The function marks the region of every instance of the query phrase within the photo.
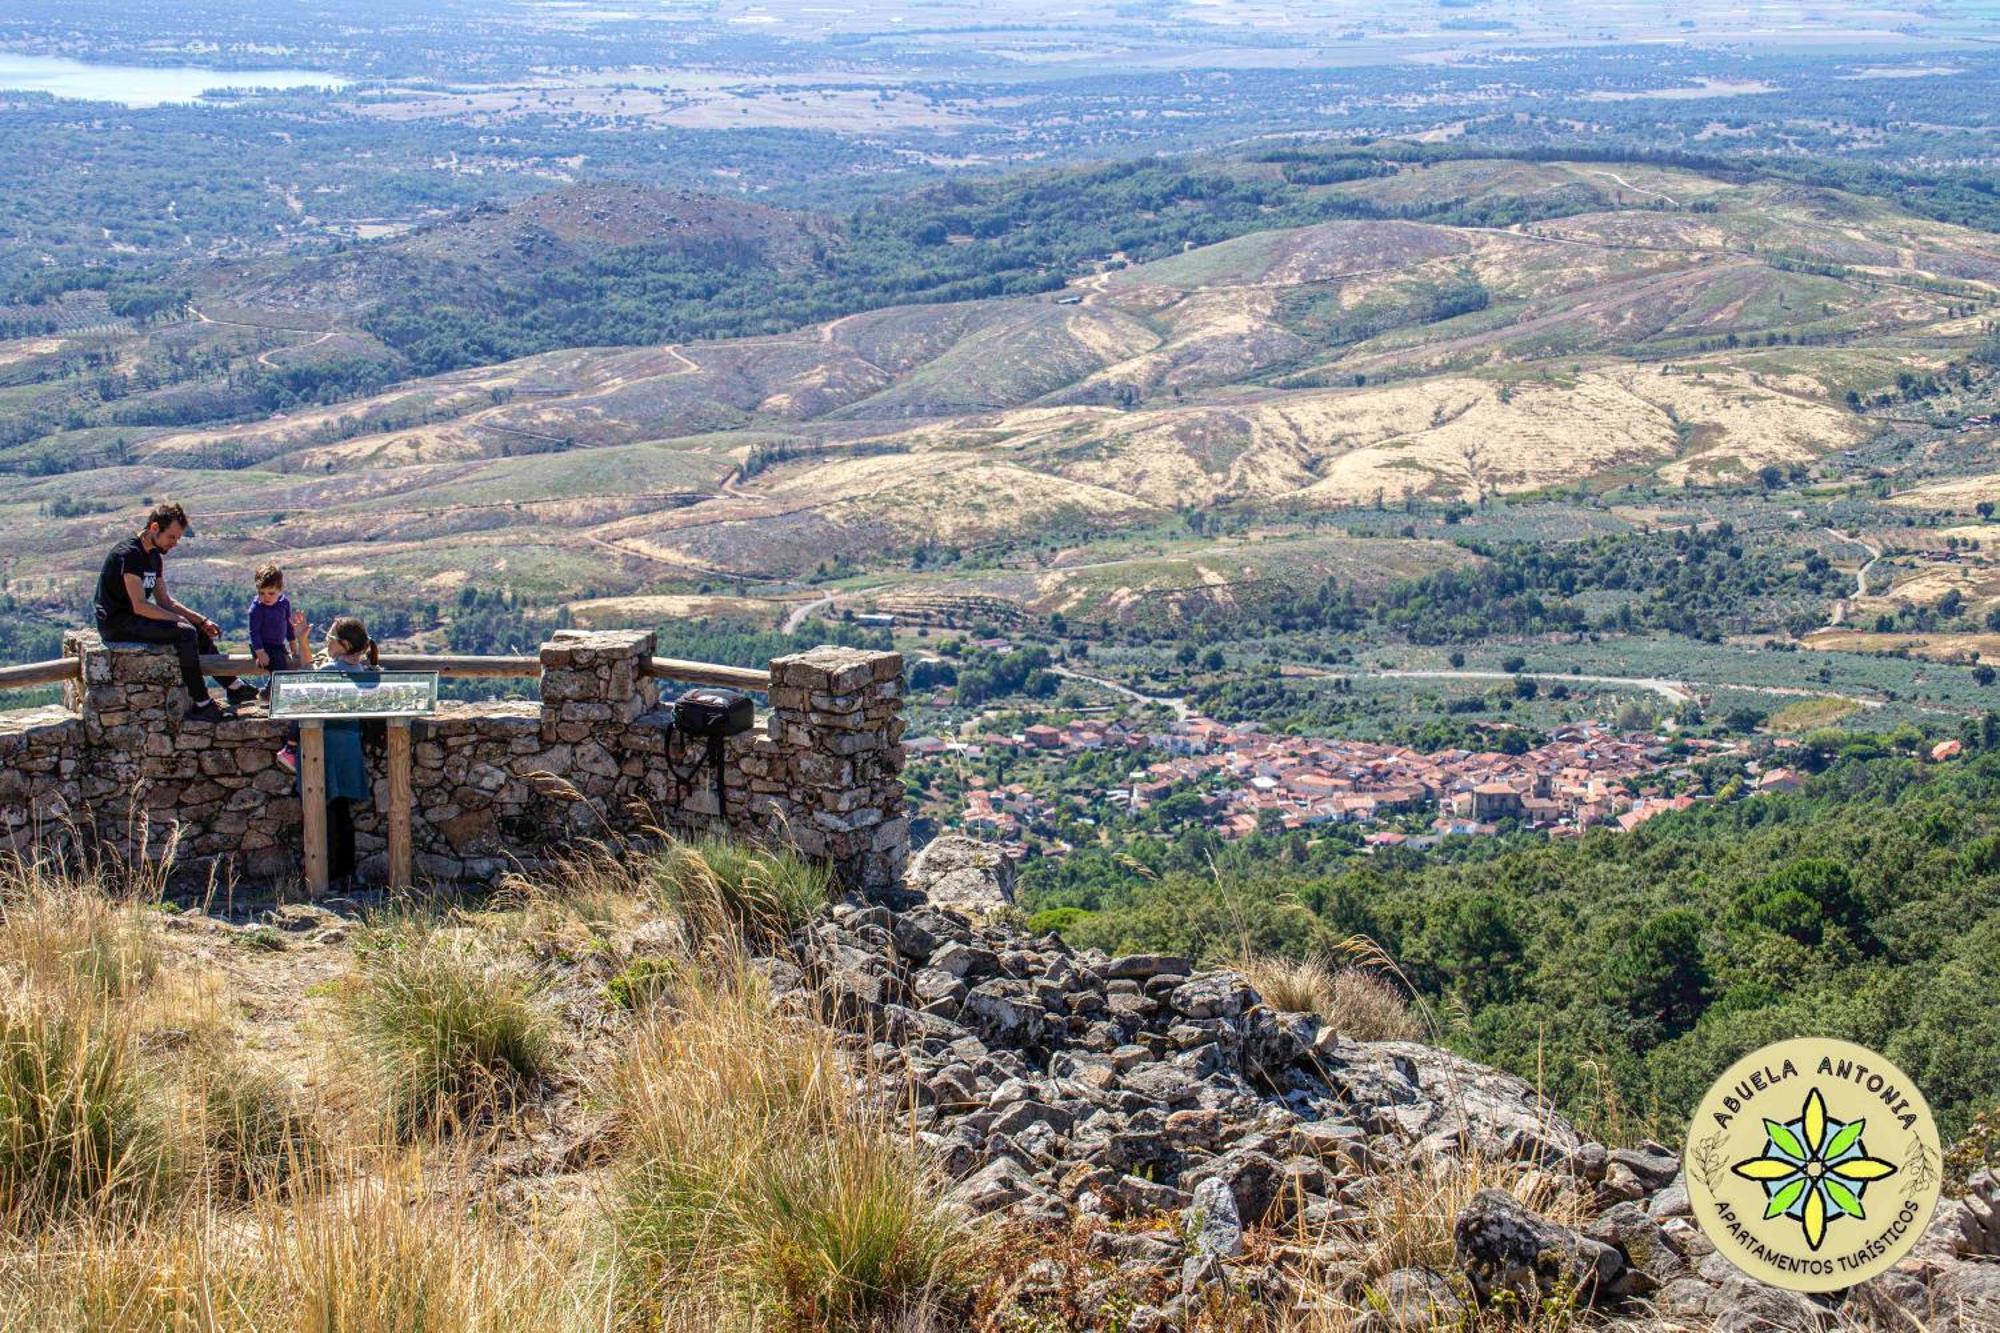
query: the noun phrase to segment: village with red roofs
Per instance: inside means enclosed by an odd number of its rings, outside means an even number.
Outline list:
[[[1689,808],[1706,797],[1685,792],[1693,764],[1738,754],[1747,759],[1743,794],[1795,791],[1803,779],[1782,761],[1795,742],[1780,738],[1763,762],[1748,757],[1748,747],[1728,741],[1617,730],[1590,720],[1555,728],[1543,744],[1518,753],[1449,749],[1432,752],[1361,740],[1276,734],[1193,715],[1149,728],[1122,720],[1087,717],[1058,724],[1039,722],[1007,735],[972,728],[958,738],[917,737],[906,743],[913,764],[975,761],[994,755],[1054,764],[1081,754],[1111,752],[1130,755],[1123,781],[1096,793],[1052,796],[1023,781],[994,782],[974,772],[966,775],[962,799],[926,797],[927,813],[1022,853],[1036,831],[1049,831],[1060,813],[1084,819],[1102,812],[1140,814],[1177,793],[1198,792],[1203,821],[1225,839],[1328,825],[1367,826],[1362,845],[1428,847],[1449,836],[1490,836],[1512,829],[1540,830],[1552,838],[1572,838],[1594,828],[1628,831],[1661,813]],[[1068,844],[1044,837],[1038,840],[1046,854],[1062,855]]]

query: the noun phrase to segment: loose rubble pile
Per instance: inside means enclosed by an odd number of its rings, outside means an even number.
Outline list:
[[[1400,1330],[1453,1327],[1473,1301],[1572,1299],[1628,1326],[1811,1330],[1844,1326],[1950,1331],[2000,1328],[2000,1184],[1983,1172],[1965,1200],[1945,1204],[1916,1255],[1879,1281],[1830,1299],[1779,1292],[1737,1273],[1694,1226],[1676,1152],[1656,1143],[1616,1150],[1588,1141],[1522,1080],[1418,1043],[1350,1041],[1309,1015],[1274,1012],[1240,976],[1164,955],[1104,956],[925,902],[921,862],[910,895],[891,905],[850,898],[804,934],[801,967],[768,963],[778,989],[814,996],[829,1018],[867,1041],[869,1093],[917,1125],[973,1210],[1026,1223],[1086,1224],[1089,1253],[1113,1265],[1100,1296],[1147,1291],[1158,1299],[1117,1308],[1124,1329],[1174,1329],[1217,1292],[1248,1293],[1275,1312],[1331,1297],[1363,1310],[1361,1325]],[[1486,1163],[1497,1180],[1533,1173],[1584,1194],[1592,1220],[1576,1229],[1535,1214],[1502,1189],[1480,1191],[1456,1218],[1452,1268],[1366,1273],[1342,1235],[1361,1224],[1389,1172],[1438,1158]],[[962,879],[969,856],[927,856]]]

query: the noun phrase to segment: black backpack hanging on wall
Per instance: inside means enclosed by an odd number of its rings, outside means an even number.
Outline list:
[[[691,738],[716,741],[750,730],[754,723],[754,708],[751,698],[742,692],[716,687],[702,687],[684,693],[674,702],[674,726],[676,731]]]
[[[705,760],[712,768],[718,820],[726,817],[723,753],[725,738],[749,731],[754,724],[754,703],[746,693],[718,687],[701,687],[686,692],[674,701],[674,731],[691,741],[698,740],[705,744]]]

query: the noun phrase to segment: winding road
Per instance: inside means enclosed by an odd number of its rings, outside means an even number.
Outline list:
[[[317,346],[333,337],[336,330],[316,330],[247,323],[214,319],[194,307],[188,307],[196,321],[202,323],[272,332],[318,334],[310,342],[272,349],[259,353],[254,359],[256,363],[270,369],[278,369],[268,358],[276,351]]]
[[[1858,536],[1842,533],[1832,527],[1824,527],[1823,531],[1837,540],[1860,546],[1868,552],[1870,557],[1855,574],[1856,583],[1852,597],[1856,600],[1866,595],[1868,574],[1884,555],[1880,547]],[[1845,602],[1836,602],[1825,628],[1837,628],[1845,622],[1847,608]]]
[[[1640,195],[1648,195],[1662,199],[1671,205],[1677,205],[1677,201],[1663,192],[1635,186],[1616,173],[1604,170],[1596,170],[1588,174],[1610,179],[1622,188]]]
[[[1721,689],[1784,698],[1837,698],[1865,709],[1881,709],[1884,699],[1846,694],[1827,689],[1742,684],[1731,682],[1693,682],[1654,678],[1575,673],[1508,672],[1470,669],[1409,670],[1395,669],[1361,669],[1327,671],[1296,664],[1282,664],[1280,669],[1293,679],[1375,678],[1380,679],[1445,679],[1487,681],[1511,681],[1519,674],[1540,682],[1581,684],[1631,688],[1655,693],[1676,706],[1698,700],[1697,690]],[[1184,720],[1194,711],[1182,697],[1145,695],[1121,684],[1054,665],[1048,669],[1056,675],[1089,683],[1143,705],[1163,705],[1173,710],[1177,718]]]
[[[1062,666],[1051,666],[1047,669],[1055,675],[1092,684],[1142,705],[1163,705],[1173,711],[1177,719],[1184,720],[1190,716],[1193,711],[1184,698],[1172,696],[1147,696],[1119,683],[1084,674]]]
[[[802,627],[808,617],[823,609],[830,608],[834,602],[834,596],[828,595],[817,600],[802,604],[791,611],[782,624],[782,632],[793,633]]]

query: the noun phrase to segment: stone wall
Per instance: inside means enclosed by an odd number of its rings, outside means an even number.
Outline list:
[[[79,779],[83,768],[83,730],[79,719],[68,708],[52,707],[0,712],[0,845],[13,846],[27,839],[59,836],[76,817]]]
[[[648,668],[655,644],[651,633],[560,631],[541,648],[541,700],[442,704],[437,717],[412,722],[413,860],[418,880],[485,883],[580,839],[612,840],[660,831],[730,830],[746,836],[784,840],[831,863],[845,884],[866,890],[889,886],[899,878],[909,838],[901,787],[902,665],[899,654],[826,647],[773,661],[764,726],[726,742],[721,809],[703,747],[679,737]],[[287,729],[254,706],[220,723],[184,720],[187,701],[171,653],[141,645],[103,644],[93,632],[72,632],[64,651],[82,662],[61,707],[0,714],[0,835],[17,842],[60,825],[79,825],[126,854],[158,857],[172,844],[180,877],[269,883],[301,877],[301,812],[294,778],[274,761]],[[379,747],[369,746],[373,801],[355,814],[362,876],[379,880],[383,872],[387,786]]]

